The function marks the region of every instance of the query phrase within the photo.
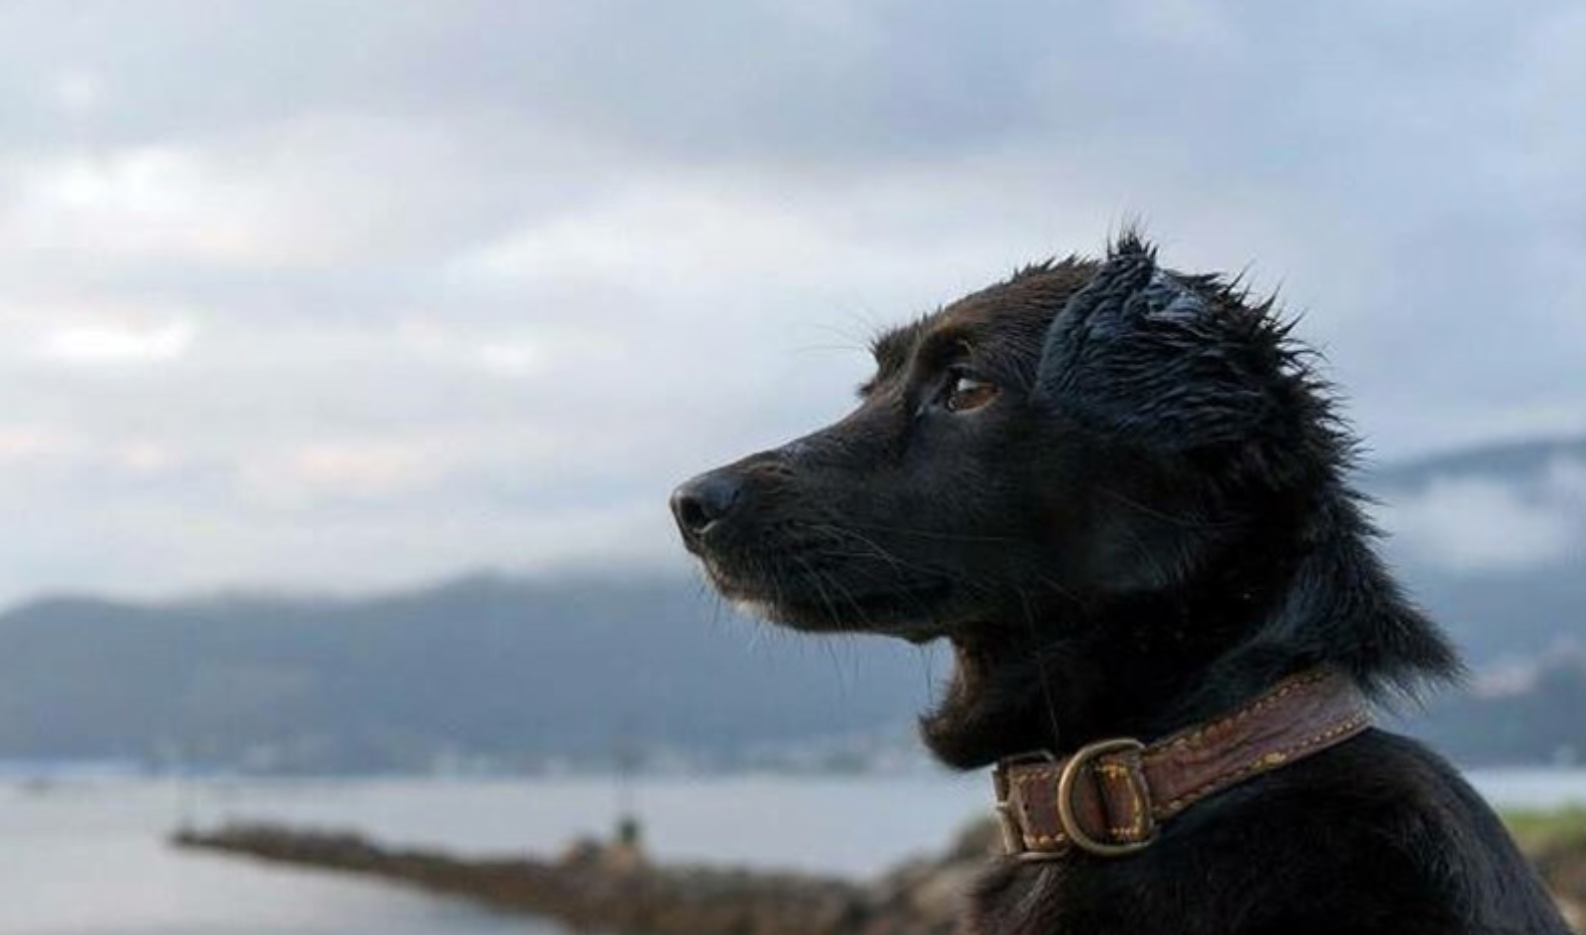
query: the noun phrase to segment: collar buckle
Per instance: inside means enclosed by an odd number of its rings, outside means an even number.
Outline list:
[[[1061,828],[1075,848],[1103,857],[1122,857],[1142,851],[1154,843],[1159,833],[1159,827],[1151,820],[1151,789],[1137,769],[1121,770],[1137,799],[1139,812],[1147,826],[1146,835],[1138,840],[1105,841],[1092,837],[1083,827],[1077,816],[1074,801],[1076,783],[1082,772],[1101,756],[1119,753],[1143,754],[1148,747],[1141,741],[1129,737],[1098,741],[1081,748],[1065,761],[1058,781],[1056,805]]]

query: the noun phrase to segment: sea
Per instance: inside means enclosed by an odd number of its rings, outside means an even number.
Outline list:
[[[105,775],[50,780],[0,780],[0,935],[484,935],[488,933],[564,934],[553,922],[498,913],[457,899],[414,892],[372,881],[173,849],[164,840],[174,828],[256,820],[361,833],[384,843],[441,848],[468,855],[556,854],[580,836],[606,836],[622,811],[639,815],[648,849],[659,858],[862,876],[878,875],[900,860],[945,847],[958,830],[985,812],[988,793],[984,776],[915,775],[794,777],[762,775],[620,779],[595,777],[499,779],[403,778],[317,780],[152,779]],[[1586,769],[1516,769],[1471,772],[1470,778],[1489,800],[1503,807],[1547,808],[1586,803]]]

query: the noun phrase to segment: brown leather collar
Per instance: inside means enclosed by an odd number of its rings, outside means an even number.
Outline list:
[[[1351,679],[1328,669],[1292,676],[1234,712],[1151,743],[1119,738],[1091,744],[1064,758],[1038,753],[1000,762],[993,773],[998,815],[1008,853],[1030,860],[1058,859],[1080,850],[1102,856],[1121,856],[1141,850],[1154,841],[1160,824],[1197,802],[1245,780],[1337,745],[1369,727],[1371,717],[1365,700]]]

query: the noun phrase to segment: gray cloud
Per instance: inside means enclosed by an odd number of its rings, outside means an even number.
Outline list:
[[[1452,573],[1521,571],[1542,568],[1569,568],[1586,555],[1586,462],[1560,455],[1548,462],[1536,476],[1453,475],[1432,477],[1420,490],[1401,492],[1376,509],[1378,520],[1392,534],[1394,551],[1412,564]]]
[[[1586,226],[1582,226],[1586,18],[1571,4],[1346,3],[1313,8],[1187,0],[1111,4],[699,3],[101,3],[0,8],[0,316],[0,503],[27,534],[0,546],[0,599],[58,586],[154,591],[262,580],[365,588],[468,567],[676,561],[661,502],[674,478],[835,416],[867,366],[860,348],[875,326],[929,308],[1043,254],[1096,250],[1121,221],[1142,216],[1179,267],[1242,269],[1306,315],[1300,331],[1326,349],[1376,452],[1391,456],[1494,437],[1586,429]]]

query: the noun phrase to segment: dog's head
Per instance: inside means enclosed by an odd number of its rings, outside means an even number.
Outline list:
[[[1215,592],[1259,600],[1251,591],[1294,552],[1261,539],[1272,528],[1296,528],[1316,487],[1337,465],[1341,440],[1303,359],[1269,311],[1213,278],[1177,274],[1158,267],[1150,247],[1126,235],[1102,262],[1070,260],[1033,267],[882,337],[875,344],[876,371],[851,415],[811,435],[694,478],[675,491],[672,504],[685,543],[723,594],[767,618],[805,631],[868,631],[923,641],[946,637],[957,646],[958,668],[942,708],[925,720],[927,737],[949,761],[969,761],[980,754],[954,746],[1012,692],[987,669],[1025,666],[1002,648],[1107,639],[1178,640],[1187,663],[1201,645],[1237,639],[1237,632],[1181,633],[1157,611],[1167,605],[1186,618],[1196,582],[1217,579]],[[1118,608],[1153,609],[1121,624]],[[1264,572],[1240,575],[1255,562]]]

